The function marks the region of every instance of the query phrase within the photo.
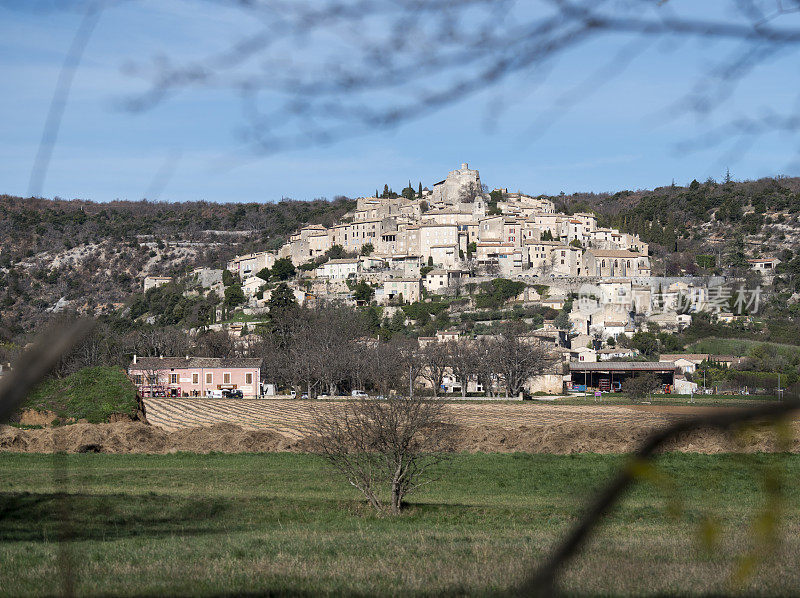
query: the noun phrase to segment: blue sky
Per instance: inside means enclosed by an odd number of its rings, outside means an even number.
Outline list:
[[[546,78],[540,72],[517,78],[388,131],[379,131],[329,145],[257,156],[242,146],[237,132],[245,125],[237,96],[224,89],[189,89],[148,111],[134,115],[123,108],[122,101],[146,89],[146,81],[125,69],[132,63],[146,63],[164,55],[177,62],[203,57],[225,47],[258,25],[241,11],[201,0],[130,0],[110,5],[101,16],[77,71],[41,195],[99,200],[155,198],[167,201],[275,201],[285,196],[299,199],[368,194],[386,182],[398,190],[410,179],[429,186],[464,161],[479,169],[484,183],[534,194],[645,188],[722,176],[727,166],[737,180],[780,174],[796,175],[797,138],[778,134],[764,137],[747,152],[729,156],[724,146],[688,152],[678,146],[709,124],[722,123],[737,116],[791,105],[798,77],[795,56],[780,57],[748,76],[732,99],[705,122],[683,113],[667,118],[664,111],[690,89],[710,61],[721,60],[736,47],[729,43],[685,42],[677,45],[653,44],[635,58],[627,68],[604,86],[582,85],[603,63],[597,56],[612,58],[626,40],[606,39],[575,48],[562,56]],[[23,2],[0,2],[0,137],[0,193],[27,195],[30,173],[61,64],[83,15],[79,10],[28,11]],[[564,105],[578,88],[581,98],[566,111],[552,109]],[[674,9],[691,11],[697,2],[672,2]],[[533,126],[542,119],[551,124],[544,130]],[[494,118],[499,101],[507,107]],[[167,180],[158,177],[164,170],[171,172]],[[706,4],[706,16],[715,16]]]

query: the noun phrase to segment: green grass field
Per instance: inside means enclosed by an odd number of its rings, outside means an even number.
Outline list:
[[[748,339],[710,337],[696,342],[687,347],[687,352],[700,353],[709,353],[721,355],[747,356],[750,350],[755,346],[764,345],[773,348],[779,353],[791,359],[795,358],[800,351],[800,346],[770,342],[765,342]]]
[[[171,595],[237,594],[246,592],[300,595],[339,594],[380,595],[497,594],[522,578],[529,566],[569,527],[595,489],[623,460],[618,456],[582,455],[460,454],[451,460],[441,481],[414,497],[406,513],[398,518],[379,518],[366,508],[353,490],[329,475],[317,457],[297,454],[127,455],[94,454],[62,456],[0,453],[0,595],[50,595],[61,592],[63,563],[71,563],[76,594]],[[570,565],[562,582],[570,595],[721,593],[783,595],[800,593],[800,575],[795,556],[800,548],[799,457],[779,455],[715,456],[668,454],[660,459],[660,470],[674,482],[684,506],[679,519],[669,514],[669,492],[643,483],[610,516],[583,555]],[[753,535],[750,522],[762,511],[766,497],[760,488],[764,467],[780,471],[786,483],[780,524],[782,545],[744,584],[728,585],[738,555],[746,552]],[[701,522],[708,513],[719,518],[721,548],[710,552],[699,546]],[[57,498],[53,464],[65,462],[67,500]],[[72,538],[60,554],[58,538],[66,528]]]

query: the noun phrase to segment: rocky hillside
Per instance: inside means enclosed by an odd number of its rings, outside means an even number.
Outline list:
[[[332,224],[355,205],[347,198],[306,202],[287,200],[275,203],[247,204],[122,202],[99,203],[82,200],[53,200],[0,196],[0,339],[34,329],[56,312],[70,310],[96,315],[114,311],[141,290],[143,278],[148,275],[174,275],[201,266],[221,268],[235,254],[279,247],[287,235],[306,223]]]
[[[741,182],[694,181],[685,187],[675,185],[648,190],[624,191],[613,194],[579,194],[555,197],[557,208],[569,213],[588,211],[597,213],[603,225],[617,227],[626,232],[638,233],[644,241],[651,243],[654,255],[663,258],[661,274],[674,275],[684,272],[693,273],[704,267],[695,258],[698,254],[715,256],[713,267],[707,269],[719,271],[746,266],[746,258],[767,255],[781,257],[787,249],[789,260],[800,244],[800,178],[780,177]]]

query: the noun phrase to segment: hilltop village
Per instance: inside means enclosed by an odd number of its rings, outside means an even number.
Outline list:
[[[431,189],[408,187],[401,196],[386,190],[383,195],[357,198],[357,206],[332,227],[314,224],[298,229],[279,250],[236,256],[226,266],[241,287],[245,309],[252,315],[266,310],[276,280],[285,280],[300,305],[332,301],[356,306],[372,302],[388,307],[413,303],[431,295],[460,296],[479,285],[500,278],[518,282],[519,300],[560,311],[571,297],[581,296],[582,301],[569,314],[572,334],[604,339],[634,332],[652,322],[666,329],[678,330],[691,322],[691,311],[716,311],[724,318],[733,318],[719,277],[652,277],[647,245],[636,235],[598,226],[596,216],[589,213],[557,214],[552,201],[498,188],[488,193],[481,184],[479,172],[463,164]],[[225,295],[224,271],[200,268],[192,273],[202,289]],[[144,280],[144,290],[171,282],[173,278],[150,276]],[[775,267],[778,260],[754,260],[753,268]]]
[[[736,296],[721,276],[652,276],[649,248],[637,235],[599,226],[594,213],[558,213],[551,199],[500,189],[488,190],[481,182],[479,172],[464,164],[430,189],[409,186],[398,195],[385,186],[383,193],[357,198],[355,209],[344,214],[333,226],[310,224],[299,229],[277,250],[235,256],[224,271],[198,267],[191,275],[194,291],[224,297],[208,329],[225,331],[244,340],[260,325],[267,323],[271,305],[283,295],[307,307],[331,304],[373,308],[377,320],[402,326],[419,324],[418,344],[489,336],[512,317],[524,322],[531,337],[546,343],[575,372],[583,371],[582,363],[644,359],[628,341],[638,333],[678,333],[692,323],[693,314],[703,312],[724,323],[742,319],[744,302],[751,311],[759,296]],[[555,392],[580,380],[555,370],[549,380],[534,387]],[[620,373],[619,380],[642,369],[662,375],[675,371],[674,359],[667,365],[636,366]],[[751,268],[768,278],[780,260],[766,258],[751,260]],[[144,280],[144,290],[173,282],[171,277],[148,277]],[[690,372],[710,356],[696,357],[682,366]],[[692,383],[681,379],[679,367],[677,379],[670,374],[668,384]],[[239,317],[229,317],[234,305]],[[511,302],[515,311],[502,311]],[[583,373],[584,387],[591,374]]]

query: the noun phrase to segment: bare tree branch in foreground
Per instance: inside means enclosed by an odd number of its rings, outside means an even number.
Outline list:
[[[777,130],[796,135],[800,128],[800,108],[773,98],[760,113],[746,113],[737,119],[716,123],[706,119],[722,106],[732,104],[748,83],[756,83],[760,68],[799,51],[798,0],[725,0],[714,5],[647,0],[614,3],[608,0],[428,0],[424,1],[342,0],[277,2],[226,0],[220,3],[239,8],[255,29],[222,50],[188,62],[161,56],[149,63],[132,65],[131,72],[145,78],[148,87],[127,102],[130,110],[148,110],[188,89],[230,90],[241,97],[243,121],[242,141],[253,150],[264,153],[328,143],[389,128],[427,116],[489,90],[497,95],[487,102],[487,121],[496,121],[498,114],[524,101],[535,88],[547,87],[547,78],[570,51],[594,43],[607,43],[575,78],[577,84],[547,99],[551,107],[532,115],[526,138],[542,132],[573,106],[618,76],[632,61],[654,47],[666,53],[687,43],[726,44],[732,48],[722,59],[709,52],[702,73],[684,94],[678,91],[656,121],[687,115],[696,116],[703,126],[690,148],[730,141],[742,154],[755,139]],[[788,83],[787,92],[799,97],[797,88]]]
[[[575,556],[604,517],[636,480],[643,464],[653,459],[657,451],[682,434],[703,429],[713,429],[727,431],[746,423],[776,422],[800,408],[800,399],[795,398],[788,401],[743,409],[736,409],[685,419],[653,433],[642,444],[608,486],[596,495],[586,511],[574,527],[516,591],[518,595],[531,595],[548,596],[557,593],[556,584],[559,575],[570,559]]]
[[[366,497],[370,505],[381,513],[400,514],[405,496],[436,479],[431,469],[442,461],[450,431],[444,406],[441,402],[428,400],[420,397],[396,397],[386,400],[363,400],[347,402],[343,405],[323,405],[315,410],[312,430],[317,436],[315,450],[327,460],[333,468]]]

